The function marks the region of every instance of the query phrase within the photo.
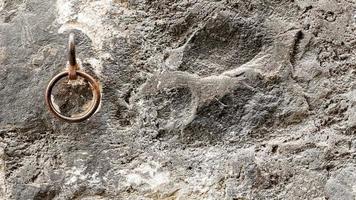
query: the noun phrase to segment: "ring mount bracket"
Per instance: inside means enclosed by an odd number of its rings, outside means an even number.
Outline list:
[[[99,83],[91,76],[84,72],[79,70],[79,65],[76,59],[75,52],[74,34],[72,32],[69,37],[68,50],[68,57],[69,63],[68,61],[67,71],[62,72],[53,77],[49,83],[46,90],[45,97],[46,103],[48,108],[50,112],[60,119],[67,122],[72,123],[81,122],[89,118],[98,110],[101,100],[101,95]],[[70,83],[76,82],[78,80],[78,76],[82,78],[89,83],[92,93],[93,100],[89,108],[83,114],[69,117],[62,114],[59,110],[57,105],[53,101],[53,96],[52,94],[54,86],[62,79],[66,77],[68,78]]]

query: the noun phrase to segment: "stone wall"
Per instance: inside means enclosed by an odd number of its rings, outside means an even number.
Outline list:
[[[118,199],[139,200],[207,199],[248,200],[256,199],[325,200],[354,200],[356,196],[356,58],[356,1],[350,0],[96,0],[0,0],[0,197],[5,200],[114,200]],[[82,69],[100,81],[103,98],[99,111],[90,119],[82,123],[70,124],[58,120],[49,113],[44,102],[44,91],[50,79],[65,69],[67,37],[71,31],[76,34],[78,60]],[[66,102],[72,100],[64,94],[61,101]]]

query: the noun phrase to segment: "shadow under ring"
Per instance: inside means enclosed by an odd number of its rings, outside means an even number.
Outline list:
[[[99,107],[101,99],[101,95],[98,82],[91,76],[85,72],[79,71],[76,72],[79,76],[83,78],[87,81],[89,82],[92,91],[93,97],[93,101],[91,105],[90,109],[86,110],[83,114],[77,117],[69,117],[61,114],[54,106],[52,100],[52,91],[57,82],[63,78],[68,76],[69,75],[68,71],[65,71],[60,73],[54,77],[52,79],[49,83],[47,87],[45,97],[46,103],[50,111],[58,118],[67,122],[81,122],[87,119],[93,115]]]

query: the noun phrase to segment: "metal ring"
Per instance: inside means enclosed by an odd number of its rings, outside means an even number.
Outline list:
[[[89,82],[90,85],[92,90],[93,98],[94,102],[92,104],[91,108],[87,110],[84,114],[78,117],[68,117],[61,114],[54,106],[52,100],[52,91],[57,82],[63,78],[68,76],[70,72],[66,71],[60,73],[53,78],[49,83],[47,87],[45,96],[46,102],[47,105],[50,111],[58,118],[67,122],[71,122],[71,123],[84,121],[93,115],[99,107],[101,99],[101,95],[98,82],[91,76],[88,74],[84,72],[80,71],[76,71],[77,74]]]

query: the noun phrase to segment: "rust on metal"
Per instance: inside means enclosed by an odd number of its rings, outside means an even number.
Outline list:
[[[57,75],[53,78],[52,78],[47,87],[45,95],[45,100],[49,110],[53,114],[60,119],[70,123],[79,122],[83,121],[91,117],[96,111],[100,105],[101,97],[100,89],[99,84],[93,77],[88,74],[84,72],[79,70],[79,67],[76,61],[75,51],[74,34],[70,34],[69,39],[69,44],[68,55],[69,65],[67,71],[62,72]],[[65,116],[55,108],[52,97],[52,92],[55,85],[62,79],[66,77],[70,80],[74,80],[78,78],[78,76],[82,77],[84,80],[88,81],[92,91],[93,97],[93,101],[89,109],[85,111],[83,115],[72,117]]]
[[[69,36],[68,49],[68,56],[69,64],[68,68],[69,72],[69,79],[72,80],[76,80],[77,78],[77,76],[76,71],[79,70],[79,67],[76,60],[75,44],[75,40],[74,35],[72,32]]]

